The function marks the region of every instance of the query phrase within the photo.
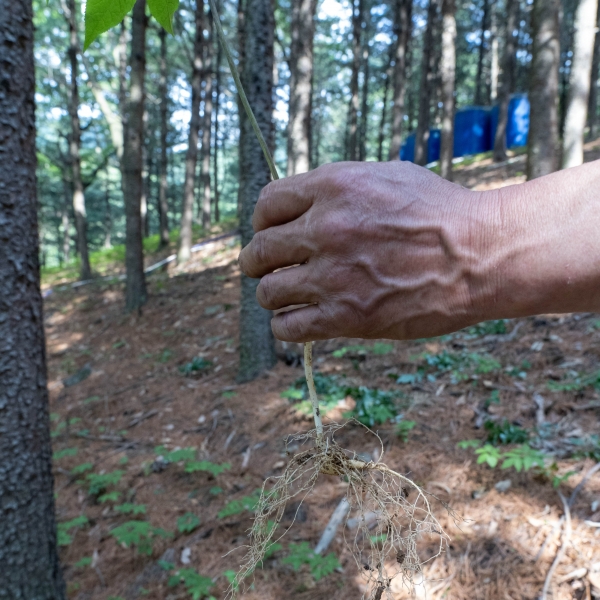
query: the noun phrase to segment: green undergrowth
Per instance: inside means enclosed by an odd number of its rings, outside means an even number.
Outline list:
[[[91,269],[96,274],[102,276],[107,275],[123,267],[125,260],[125,244],[118,244],[108,248],[101,248],[90,252],[89,256]],[[42,285],[53,285],[79,279],[80,259],[76,257],[67,264],[58,266],[41,268]],[[208,231],[197,224],[193,224],[193,239],[197,240],[215,235],[234,229],[237,225],[237,218],[229,217],[222,220]],[[151,256],[160,252],[160,234],[155,234],[143,239],[144,256]],[[179,242],[179,229],[172,229],[169,234],[169,249],[162,250],[162,254],[174,252]]]

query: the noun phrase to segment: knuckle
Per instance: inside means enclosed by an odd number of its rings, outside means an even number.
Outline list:
[[[264,227],[264,223],[268,220],[268,215],[270,215],[273,209],[274,199],[274,189],[273,182],[271,182],[261,190],[255,208],[253,219],[253,226],[255,231],[259,231]]]
[[[298,342],[302,340],[303,327],[301,321],[296,313],[298,311],[290,311],[280,316],[282,317],[279,321],[279,331],[282,339],[286,341]]]
[[[253,238],[252,242],[253,246],[253,253],[256,265],[260,267],[264,266],[268,261],[269,257],[267,235],[259,231]]]
[[[275,291],[272,277],[266,276],[261,279],[256,291],[257,300],[262,307],[269,310],[275,309]]]

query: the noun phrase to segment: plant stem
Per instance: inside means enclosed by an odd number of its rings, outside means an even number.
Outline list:
[[[220,42],[222,46],[238,93],[247,116],[251,124],[262,150],[270,171],[273,181],[280,178],[273,158],[258,124],[243,88],[235,62],[224,33],[215,1],[209,0],[215,26]],[[320,444],[323,437],[323,428],[319,405],[312,370],[312,342],[304,343],[304,361],[305,375],[310,397],[317,436],[317,444]]]

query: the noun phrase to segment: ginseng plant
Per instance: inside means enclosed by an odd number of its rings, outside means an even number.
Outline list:
[[[387,467],[381,460],[383,447],[378,461],[364,461],[338,444],[334,435],[345,426],[335,423],[324,426],[322,420],[313,377],[312,360],[312,343],[305,343],[304,348],[304,365],[314,421],[314,430],[288,437],[287,443],[306,447],[290,457],[288,464],[281,476],[268,478],[263,485],[249,537],[246,555],[228,594],[233,597],[243,588],[244,582],[261,562],[269,548],[276,540],[277,526],[281,522],[286,505],[293,498],[303,499],[311,493],[321,475],[338,477],[347,483],[348,516],[353,515],[358,526],[351,536],[347,534],[348,528],[344,527],[344,538],[368,584],[366,599],[381,600],[384,594],[391,598],[390,582],[399,575],[405,583],[411,585],[422,572],[423,563],[432,560],[444,550],[448,539],[433,513],[430,501],[436,498],[422,489],[409,478]],[[242,104],[263,152],[273,180],[279,179],[276,166],[246,96],[232,55],[221,25],[220,17],[214,0],[209,0],[217,34],[225,54]],[[426,560],[421,560],[417,550],[417,541],[424,536],[434,540],[436,551]]]

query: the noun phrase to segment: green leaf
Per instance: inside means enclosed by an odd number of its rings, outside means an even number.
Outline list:
[[[149,10],[156,20],[162,25],[165,30],[171,34],[173,34],[172,21],[173,23],[173,16],[179,5],[179,0],[148,0],[147,2]]]
[[[85,36],[84,49],[85,51],[97,37],[111,28],[119,24],[132,9],[136,0],[87,0],[85,19]]]
[[[179,532],[184,533],[189,533],[195,530],[200,524],[200,519],[194,514],[189,512],[182,516],[177,519],[177,528]]]

